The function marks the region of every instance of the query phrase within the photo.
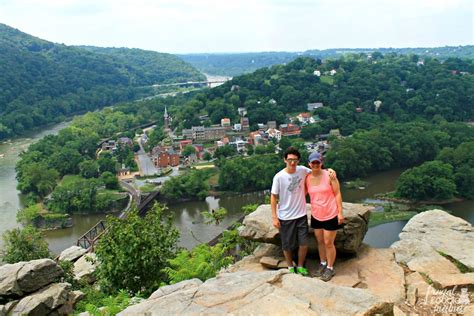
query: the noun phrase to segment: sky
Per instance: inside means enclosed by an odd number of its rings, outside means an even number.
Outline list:
[[[169,53],[203,53],[281,51],[302,51],[312,49],[341,48],[426,47],[474,45],[474,0],[239,0],[235,1],[221,0],[0,0],[0,22],[24,32],[49,41],[71,45],[90,45],[104,47],[121,47],[138,48]]]

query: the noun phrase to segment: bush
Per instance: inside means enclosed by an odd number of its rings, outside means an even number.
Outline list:
[[[7,263],[14,263],[22,261],[27,261],[44,258],[51,258],[51,255],[49,251],[47,242],[43,238],[40,231],[31,226],[27,226],[23,229],[17,228],[7,231],[3,234],[4,246],[4,250],[2,253],[3,261]]]
[[[227,266],[233,262],[232,257],[226,256],[224,247],[219,244],[213,247],[211,247],[205,244],[202,244],[194,248],[190,253],[188,250],[183,250],[173,259],[169,260],[170,267],[163,268],[163,271],[168,275],[170,285],[185,280],[196,278],[204,281],[215,276],[220,269]]]
[[[97,245],[96,252],[98,259],[101,263],[98,268],[97,275],[102,289],[110,293],[125,289],[132,293],[145,292],[150,293],[159,287],[162,282],[166,281],[166,274],[162,271],[168,264],[168,260],[175,256],[177,242],[179,238],[179,232],[173,225],[172,218],[164,215],[165,207],[156,203],[144,218],[140,217],[136,210],[131,211],[126,218],[122,219],[111,216],[107,217],[107,232],[102,236]]]

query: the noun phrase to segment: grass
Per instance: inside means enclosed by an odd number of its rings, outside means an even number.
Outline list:
[[[76,182],[80,180],[81,180],[85,179],[83,178],[79,175],[65,175],[60,182],[59,185],[68,185],[72,183]]]
[[[371,213],[369,223],[369,227],[373,227],[384,223],[387,223],[395,221],[408,220],[412,217],[419,213],[412,211],[390,211],[388,212],[373,212]]]
[[[334,78],[331,76],[327,76],[325,75],[320,77],[320,81],[327,84],[332,85],[334,84]]]
[[[465,273],[474,272],[474,270],[468,267],[461,262],[447,254],[441,251],[438,251],[439,254],[447,259],[455,265],[461,273]]]
[[[140,187],[140,191],[145,193],[149,193],[157,190],[158,187],[157,186],[153,184],[148,183]]]

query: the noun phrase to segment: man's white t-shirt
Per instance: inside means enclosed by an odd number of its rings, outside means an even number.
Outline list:
[[[274,176],[271,193],[279,196],[278,201],[278,218],[284,220],[296,219],[306,215],[306,201],[304,192],[305,180],[307,175],[311,170],[303,166],[297,166],[295,173],[290,174],[284,169],[279,172]]]

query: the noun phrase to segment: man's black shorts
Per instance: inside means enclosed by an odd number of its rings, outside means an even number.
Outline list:
[[[307,245],[308,226],[307,217],[306,215],[297,219],[287,220],[280,220],[280,236],[282,244],[282,249],[287,251],[291,251],[298,248],[299,246],[303,246]]]
[[[340,226],[338,223],[338,217],[336,216],[333,218],[329,220],[325,221],[320,221],[311,216],[311,227],[315,229],[323,229],[328,231],[332,231],[336,230],[340,228]]]

